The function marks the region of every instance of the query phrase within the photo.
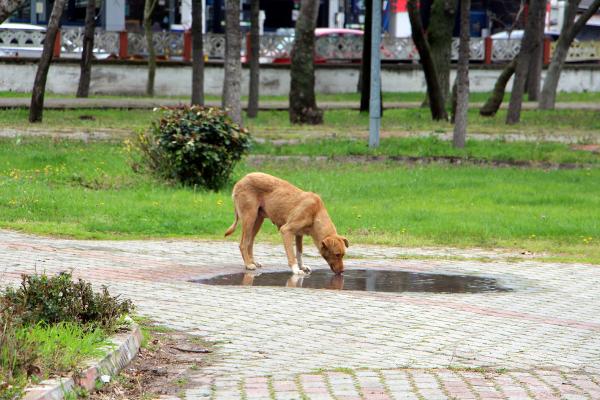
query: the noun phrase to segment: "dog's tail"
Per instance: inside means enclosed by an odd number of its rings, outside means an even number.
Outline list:
[[[238,222],[238,213],[236,208],[235,211],[235,219],[233,223],[225,233],[224,237],[225,236],[226,237],[232,234],[235,230],[237,226]]]

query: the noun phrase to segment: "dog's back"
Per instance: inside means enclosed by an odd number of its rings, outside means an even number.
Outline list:
[[[233,197],[235,201],[236,196],[244,192],[253,192],[258,196],[262,196],[275,192],[273,191],[283,190],[287,192],[293,192],[295,193],[302,192],[299,188],[284,180],[265,173],[256,172],[248,174],[235,184],[233,190]]]

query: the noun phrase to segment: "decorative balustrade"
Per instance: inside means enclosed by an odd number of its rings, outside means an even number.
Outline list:
[[[97,53],[114,54],[115,57],[126,58],[134,56],[147,57],[147,46],[144,34],[131,32],[126,33],[112,32],[96,29],[94,46]],[[362,56],[362,37],[357,35],[345,36],[321,36],[316,39],[315,48],[316,58],[320,60],[360,60]],[[490,63],[495,62],[505,62],[513,59],[520,50],[520,39],[492,39],[472,38],[470,44],[470,61]],[[153,41],[157,55],[166,59],[181,59],[189,61],[191,54],[191,37],[190,33],[174,32],[154,32]],[[0,29],[0,55],[3,50],[20,48],[37,49],[41,52],[45,35],[45,31]],[[411,38],[396,38],[384,36],[381,45],[381,59],[387,61],[411,62],[419,60],[419,55]],[[294,37],[289,35],[266,34],[260,37],[260,56],[262,60],[290,59]],[[567,62],[600,61],[600,41],[587,41],[585,42],[574,42],[568,51]],[[81,52],[83,45],[83,28],[64,27],[60,33],[60,52],[71,54]],[[204,53],[211,59],[224,59],[225,39],[223,34],[204,34]],[[451,53],[453,61],[458,58],[458,39],[453,39]],[[555,47],[555,42],[550,42],[545,46],[546,52],[545,57],[546,63]],[[246,55],[247,45],[245,35],[242,39],[242,55]]]
[[[45,31],[27,30],[20,30],[0,29],[0,46],[8,48],[13,47],[42,47],[45,36]]]

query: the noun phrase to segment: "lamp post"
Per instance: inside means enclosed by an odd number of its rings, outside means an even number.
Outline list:
[[[373,1],[373,8],[371,34],[371,63],[370,67],[371,71],[370,94],[369,115],[370,115],[369,134],[369,147],[373,148],[379,146],[379,136],[381,121],[381,93],[380,54],[381,32],[382,10],[381,0],[366,0]]]

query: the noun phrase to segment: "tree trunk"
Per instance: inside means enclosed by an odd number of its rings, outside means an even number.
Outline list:
[[[240,22],[240,4],[239,0],[225,0],[225,44],[224,79],[222,103],[223,107],[227,109],[227,113],[235,123],[242,124],[241,105],[241,45]]]
[[[586,23],[598,10],[600,6],[600,0],[595,0],[582,15],[581,14],[575,23],[575,19],[580,1],[573,0],[568,2],[565,12],[564,23],[558,40],[555,49],[544,83],[539,104],[539,109],[554,109],[557,88],[561,72],[568,53],[569,48],[574,39]]]
[[[452,36],[456,15],[456,11],[458,0],[435,0],[432,5],[431,10],[431,15],[427,32],[427,40],[429,44],[433,61],[435,65],[438,79],[444,104],[447,104],[450,87],[450,75]]]
[[[146,94],[149,96],[154,96],[154,86],[156,70],[156,55],[153,40],[152,19],[152,15],[156,5],[157,0],[145,0],[143,18],[143,22],[148,53],[148,73],[146,89]]]
[[[192,92],[191,105],[204,105],[204,61],[202,23],[203,25],[202,4],[202,0],[192,0],[192,75]]]
[[[538,39],[539,25],[544,23],[544,17],[546,9],[546,0],[531,0],[529,4],[529,9],[527,21],[520,51],[517,57],[517,63],[515,71],[515,76],[506,121],[507,124],[514,124],[519,123],[526,80],[532,57],[536,49],[540,44]]]
[[[438,78],[437,71],[431,55],[431,51],[425,37],[421,21],[420,13],[417,4],[417,0],[408,0],[408,8],[409,18],[411,23],[412,37],[419,53],[421,62],[427,85],[427,91],[432,118],[435,120],[446,120],[447,118],[443,96]]]
[[[317,108],[315,93],[314,57],[315,37],[314,33],[319,5],[319,0],[302,0],[299,15],[296,24],[294,44],[292,49],[291,72],[291,84],[289,98],[289,118],[292,123],[301,124],[319,124],[323,123],[323,114],[321,110]]]
[[[65,0],[55,0],[48,23],[42,54],[38,66],[33,86],[29,117],[29,122],[42,122],[45,89],[47,76],[52,58],[54,46],[61,18],[65,3]]]
[[[457,70],[456,108],[454,132],[453,133],[453,145],[457,148],[464,148],[465,144],[468,119],[469,83],[469,78],[470,38],[469,13],[470,9],[470,0],[461,0],[460,11],[460,32],[459,55]]]
[[[0,0],[0,23],[4,22],[8,17],[25,3],[25,0]]]
[[[371,63],[371,46],[372,34],[371,30],[372,26],[372,18],[373,4],[371,0],[367,0],[365,3],[365,21],[363,39],[363,44],[360,75],[360,91],[361,95],[360,104],[360,112],[369,112],[370,95],[371,75],[370,65]]]
[[[513,75],[515,71],[517,63],[517,59],[515,58],[508,64],[505,67],[498,78],[493,89],[492,93],[486,102],[481,108],[479,112],[481,116],[494,116],[497,112],[501,105],[504,97],[506,87],[508,82]]]
[[[537,36],[535,40],[537,40],[538,44],[533,52],[530,64],[528,69],[528,73],[526,81],[527,83],[527,92],[529,101],[536,101],[539,99],[540,91],[541,77],[543,66],[543,55],[544,33],[544,21],[542,20],[538,27]]]
[[[86,11],[82,53],[80,78],[76,95],[76,97],[83,98],[87,98],[89,94],[89,90],[91,78],[91,70],[93,55],[95,24],[96,0],[88,0]]]
[[[259,0],[251,0],[250,26],[250,68],[249,91],[247,115],[250,118],[254,118],[258,115],[259,101],[259,82],[260,72],[259,68],[260,46],[259,16],[260,10],[260,4]]]

